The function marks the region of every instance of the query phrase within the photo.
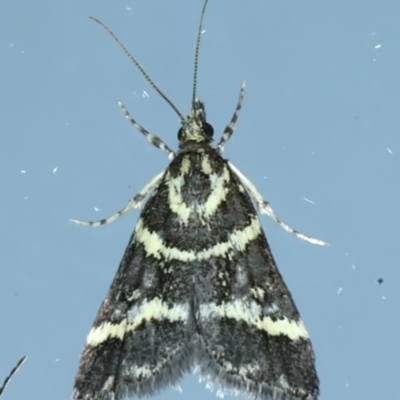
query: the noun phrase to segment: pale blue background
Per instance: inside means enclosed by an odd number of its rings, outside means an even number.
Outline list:
[[[400,2],[385,0],[322,1],[210,0],[201,50],[198,95],[204,101],[218,138],[233,113],[242,79],[247,79],[246,98],[235,134],[224,152],[257,186],[282,219],[303,232],[331,242],[330,248],[320,248],[293,238],[265,217],[262,219],[273,253],[313,338],[321,384],[321,400],[400,399],[400,289],[399,249],[400,241],[399,186],[400,156]],[[138,215],[136,210],[114,224],[94,230],[70,224],[68,218],[97,219],[105,217],[119,209],[168,163],[165,154],[152,147],[124,118],[115,101],[122,100],[140,123],[176,149],[179,124],[175,113],[160,99],[106,32],[87,17],[94,15],[111,27],[185,116],[190,110],[194,45],[202,0],[44,1],[1,1],[0,6],[0,185],[1,189],[0,344],[0,381],[24,353],[29,358],[3,394],[6,400],[38,399],[53,400],[69,399],[80,352],[94,317],[114,275]],[[169,389],[157,396],[161,399],[215,399],[193,375],[182,380],[183,395]]]

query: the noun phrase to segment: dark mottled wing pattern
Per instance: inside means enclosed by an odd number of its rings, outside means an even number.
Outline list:
[[[289,292],[278,271],[249,195],[226,161],[209,144],[188,142],[171,163],[143,209],[115,278],[97,316],[83,352],[75,384],[74,399],[120,399],[126,395],[152,395],[164,386],[177,384],[181,375],[196,365],[210,383],[230,392],[242,391],[266,399],[318,399],[318,382],[310,340]]]

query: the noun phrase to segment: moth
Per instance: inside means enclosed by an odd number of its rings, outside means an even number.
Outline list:
[[[179,150],[175,153],[158,137],[150,133],[135,121],[123,104],[119,105],[127,119],[155,146],[167,153],[171,161],[167,168],[158,174],[121,210],[106,219],[95,222],[71,221],[95,227],[112,222],[133,208],[139,208],[147,197],[115,277],[96,317],[82,353],[72,396],[76,400],[118,400],[128,396],[153,395],[163,388],[177,385],[183,374],[195,368],[208,384],[222,393],[244,393],[251,397],[285,400],[314,400],[318,398],[319,384],[311,341],[290,293],[278,270],[259,220],[258,213],[267,214],[284,229],[299,238],[318,245],[326,245],[323,241],[309,237],[293,229],[278,218],[250,180],[229,161],[222,157],[224,146],[232,134],[243,103],[245,84],[242,84],[236,109],[217,146],[213,146],[213,127],[207,122],[204,105],[196,96],[198,57],[206,0],[202,9],[196,44],[192,109],[186,119],[152,81],[141,66],[106,25],[94,18],[113,37],[155,90],[167,101],[179,117],[181,124],[178,134]]]

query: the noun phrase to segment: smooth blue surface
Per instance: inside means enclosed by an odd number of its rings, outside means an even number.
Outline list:
[[[321,381],[321,400],[399,399],[400,271],[399,267],[400,77],[400,3],[395,1],[244,1],[210,0],[200,55],[198,95],[205,103],[218,139],[234,110],[242,79],[246,79],[247,89],[244,106],[234,135],[224,152],[256,185],[281,218],[302,232],[331,242],[330,248],[320,248],[291,237],[264,216],[262,221],[274,255],[312,337]],[[176,149],[179,123],[176,115],[156,94],[106,32],[87,18],[92,15],[107,23],[184,115],[190,111],[194,45],[202,1],[160,0],[113,2],[87,0],[81,1],[34,2],[23,0],[0,3],[0,185],[1,189],[0,344],[0,382],[23,354],[29,358],[4,392],[4,400],[40,399],[45,400],[69,399],[83,344],[98,308],[112,280],[138,215],[137,210],[111,225],[93,230],[68,223],[70,217],[88,220],[106,217],[119,209],[168,163],[166,155],[153,147],[125,120],[115,101],[122,100],[138,122]],[[190,374],[181,382],[183,393],[165,389],[157,399],[212,399],[216,397]]]

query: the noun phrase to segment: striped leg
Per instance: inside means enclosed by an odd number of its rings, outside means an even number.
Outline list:
[[[164,151],[168,154],[168,158],[171,160],[174,158],[175,154],[158,136],[154,135],[149,132],[135,121],[126,108],[122,103],[123,102],[118,101],[118,104],[127,119],[131,122],[133,126],[147,138],[151,144],[160,149]]]
[[[142,202],[149,192],[159,184],[164,175],[165,171],[164,170],[157,175],[136,195],[130,200],[126,206],[114,214],[104,219],[97,221],[83,221],[75,219],[70,219],[70,222],[80,225],[88,226],[92,227],[96,227],[107,224],[113,222],[129,211],[133,208],[139,208]]]
[[[238,119],[243,102],[245,89],[245,81],[243,81],[240,91],[239,98],[235,111],[230,122],[226,127],[217,148],[220,155],[224,151],[224,146],[228,140],[229,140],[233,133],[237,119]]]
[[[311,243],[323,246],[324,245],[328,245],[328,243],[318,239],[307,236],[298,231],[294,229],[278,218],[269,203],[264,200],[262,196],[258,191],[254,184],[229,161],[229,165],[232,170],[238,177],[242,183],[248,191],[252,197],[260,213],[268,215],[271,219],[275,221],[281,228],[290,233],[301,239]]]

